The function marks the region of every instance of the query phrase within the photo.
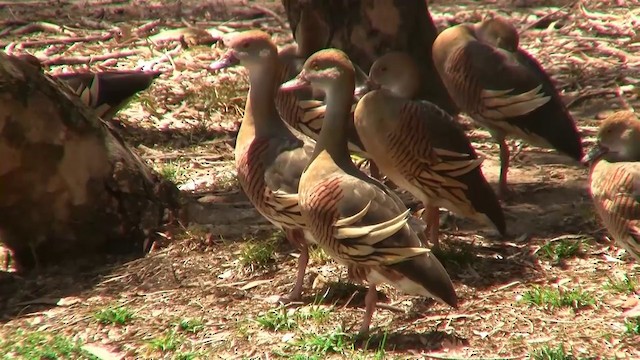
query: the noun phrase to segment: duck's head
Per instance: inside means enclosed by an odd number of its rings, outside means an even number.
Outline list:
[[[420,86],[420,72],[415,62],[408,53],[400,52],[390,52],[377,59],[372,66],[369,73],[369,80],[374,84],[373,88],[378,86],[389,90],[399,97],[410,99],[414,97],[418,91]]]
[[[322,90],[328,94],[338,89],[352,88],[348,91],[353,92],[354,82],[354,67],[347,55],[343,51],[336,49],[324,49],[315,53],[306,60],[301,71],[296,77],[281,85],[280,89],[284,91],[290,91],[302,88],[309,85]]]
[[[249,69],[271,61],[277,58],[277,48],[267,33],[259,30],[250,30],[242,32],[230,34],[223,39],[224,43],[228,48],[227,52],[219,59],[210,64],[209,70],[217,70],[237,65],[239,64]]]
[[[583,163],[589,164],[600,158],[613,162],[626,161],[640,161],[640,122],[633,112],[625,111],[620,111],[611,115],[603,121],[598,131],[596,144],[591,150],[583,159]]]
[[[517,51],[519,46],[519,35],[517,30],[513,24],[505,19],[500,17],[495,17],[483,21],[475,25],[474,28],[477,38],[482,41],[511,52]]]

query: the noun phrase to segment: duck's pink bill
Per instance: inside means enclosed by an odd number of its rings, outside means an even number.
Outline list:
[[[209,65],[209,70],[214,71],[233,66],[239,64],[239,60],[235,55],[233,51],[229,51],[223,55],[223,57],[213,62]]]
[[[280,86],[280,90],[285,91],[291,91],[301,89],[309,86],[310,84],[307,80],[299,76],[295,77],[295,78],[288,81],[284,83]]]

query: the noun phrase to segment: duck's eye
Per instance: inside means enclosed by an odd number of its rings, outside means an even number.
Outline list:
[[[312,64],[312,68],[315,72],[316,71],[320,70],[320,67],[318,63],[314,63]]]
[[[246,42],[243,42],[241,46],[246,49],[249,48],[250,44],[251,43],[244,41]]]
[[[379,70],[382,72],[385,72],[389,69],[387,67],[383,67]]]

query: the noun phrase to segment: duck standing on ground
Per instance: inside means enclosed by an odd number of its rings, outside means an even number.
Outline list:
[[[370,69],[369,80],[374,88],[381,87],[364,95],[357,105],[354,118],[356,129],[373,159],[394,183],[410,192],[424,204],[425,209],[423,217],[429,229],[429,237],[434,246],[438,246],[439,228],[439,207],[447,208],[457,214],[488,224],[493,224],[500,233],[504,235],[506,226],[503,211],[493,190],[483,175],[481,168],[482,158],[478,157],[463,129],[450,115],[428,101],[412,100],[419,88],[419,71],[414,61],[407,53],[391,52],[378,59]]]
[[[308,261],[307,241],[315,242],[310,233],[305,231],[306,225],[300,212],[297,193],[300,177],[304,169],[310,161],[315,142],[287,126],[282,120],[276,109],[274,101],[277,89],[278,58],[277,49],[269,35],[261,31],[252,30],[239,33],[224,40],[229,49],[223,57],[209,66],[212,71],[240,64],[248,70],[250,86],[243,119],[238,132],[235,150],[235,159],[240,185],[252,203],[261,214],[277,227],[283,230],[288,240],[301,250],[301,254],[298,260],[298,272],[294,287],[286,300],[298,299],[301,295],[304,275]]]
[[[457,307],[457,295],[447,272],[430,250],[422,246],[418,234],[408,225],[409,211],[398,197],[387,187],[358,170],[351,160],[347,146],[346,130],[355,86],[354,67],[346,55],[338,49],[326,49],[313,54],[305,63],[302,71],[296,78],[282,85],[282,90],[292,90],[309,85],[320,88],[326,93],[327,108],[324,123],[310,163],[302,174],[299,190],[301,210],[306,219],[309,229],[321,247],[333,258],[347,267],[350,277],[357,281],[366,280],[371,285],[365,298],[366,312],[360,328],[360,334],[368,332],[377,301],[376,284],[387,283],[409,294],[432,297],[453,307]]]

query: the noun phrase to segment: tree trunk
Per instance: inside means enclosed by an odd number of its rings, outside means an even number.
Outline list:
[[[438,33],[429,12],[426,0],[282,0],[287,13],[288,20],[302,56],[307,57],[316,51],[328,47],[334,47],[345,51],[354,63],[367,73],[373,62],[380,56],[392,50],[408,52],[421,68],[422,84],[419,97],[433,102],[451,114],[456,114],[458,110],[449,96],[433,64],[432,55],[432,45]]]
[[[136,155],[132,153],[115,131],[82,104],[81,100],[58,82],[44,75],[37,67],[0,53],[0,129],[0,240],[12,251],[17,268],[28,269],[38,264],[58,263],[62,260],[98,252],[112,251],[144,253],[143,244],[148,244],[166,217],[167,210],[178,209],[178,192],[173,184],[158,179]]]

